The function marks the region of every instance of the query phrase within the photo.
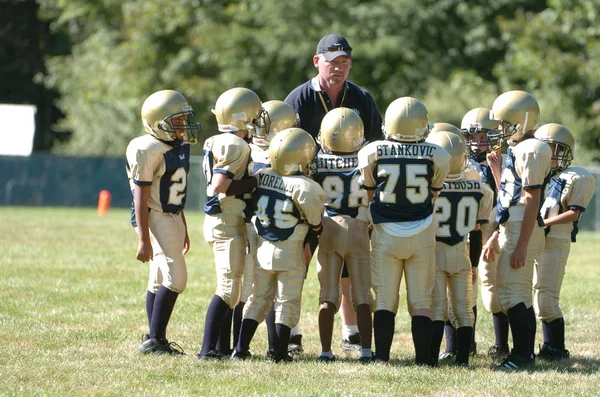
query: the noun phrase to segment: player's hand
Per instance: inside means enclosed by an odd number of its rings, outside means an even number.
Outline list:
[[[527,257],[527,246],[525,246],[517,245],[516,249],[515,250],[511,256],[511,260],[510,264],[512,268],[517,269],[521,268],[521,267],[525,266],[526,261]]]
[[[490,167],[498,172],[499,175],[502,170],[502,154],[497,151],[492,151],[486,155],[486,159]]]
[[[138,247],[136,258],[138,260],[142,262],[143,263],[150,261],[150,260],[153,256],[153,250],[152,246],[150,242],[140,241]]]
[[[487,262],[491,262],[495,261],[499,254],[500,250],[498,239],[498,232],[494,232],[492,235],[484,245],[482,249],[482,258]]]
[[[472,284],[476,284],[478,277],[478,267],[472,267]]]
[[[190,241],[188,233],[186,232],[184,240],[184,243],[182,253],[184,255],[189,251],[190,247]]]

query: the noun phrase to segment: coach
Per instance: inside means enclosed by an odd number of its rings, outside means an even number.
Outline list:
[[[285,100],[299,115],[299,127],[307,131],[316,139],[318,135],[321,122],[326,113],[334,108],[343,107],[350,108],[360,115],[364,125],[366,140],[370,142],[384,138],[382,131],[382,118],[379,110],[371,94],[366,90],[347,80],[348,75],[352,66],[352,48],[344,37],[336,34],[329,34],[321,39],[317,46],[316,53],[313,57],[313,63],[319,74],[310,80],[294,89]]]
[[[316,139],[319,134],[320,126],[323,118],[330,110],[340,107],[350,108],[360,116],[363,122],[365,139],[369,142],[384,139],[381,114],[371,94],[366,90],[347,80],[352,64],[352,48],[345,37],[335,34],[328,34],[319,41],[313,60],[313,64],[318,71],[318,75],[293,90],[284,101],[297,112],[299,119],[299,127],[307,131]],[[350,302],[349,292],[350,284],[346,267],[344,266],[342,277],[342,302],[340,310],[343,326],[342,337],[342,347],[344,351],[355,350],[360,350],[361,346],[358,331],[356,315]],[[290,350],[302,350],[301,337],[298,333],[298,327],[292,330],[292,337],[290,341]],[[312,241],[310,246],[313,253],[316,247],[316,242]]]

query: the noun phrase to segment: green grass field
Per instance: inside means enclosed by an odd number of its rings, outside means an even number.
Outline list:
[[[136,261],[137,236],[128,223],[129,211],[112,209],[106,217],[99,217],[94,209],[0,207],[0,268],[2,284],[0,291],[0,395],[58,396],[109,395],[129,396],[264,395],[522,395],[535,396],[600,395],[600,333],[599,254],[600,234],[581,233],[577,244],[573,245],[563,289],[562,304],[566,319],[567,345],[573,358],[553,365],[539,361],[534,371],[509,374],[490,371],[491,362],[484,353],[493,342],[492,320],[480,301],[477,334],[479,353],[469,369],[443,367],[432,369],[412,367],[413,350],[404,289],[401,293],[401,307],[397,317],[391,364],[364,366],[356,362],[356,356],[342,356],[339,344],[340,337],[339,317],[336,321],[334,352],[343,359],[331,365],[316,364],[315,360],[320,351],[317,326],[318,286],[314,262],[305,285],[301,323],[305,352],[296,362],[286,365],[275,365],[262,361],[266,347],[266,328],[261,324],[251,348],[257,358],[243,362],[199,362],[194,358],[201,344],[205,311],[215,289],[212,254],[202,237],[202,214],[187,213],[192,246],[188,256],[188,288],[179,299],[168,330],[168,339],[178,342],[188,354],[184,357],[142,356],[137,353],[137,345],[146,329],[145,300],[148,266]],[[541,332],[538,325],[538,340],[541,344]]]

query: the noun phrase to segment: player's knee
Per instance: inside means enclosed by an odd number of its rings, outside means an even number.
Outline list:
[[[233,309],[239,302],[241,297],[241,283],[233,281],[224,285],[220,285],[217,290],[216,295],[218,295],[229,307]]]
[[[543,321],[549,322],[561,317],[562,317],[562,313],[559,306],[559,301],[554,297],[550,294],[540,292],[536,296],[536,305],[538,312],[538,317]]]
[[[163,281],[163,285],[169,289],[179,294],[185,290],[187,283],[187,273],[182,273],[184,274],[179,274],[172,276],[167,280]]]
[[[300,318],[300,304],[299,300],[297,301],[287,301],[283,303],[280,307],[275,307],[275,322],[281,324],[285,325],[291,328],[295,327],[298,323]]]
[[[319,302],[324,302],[328,301],[333,303],[339,308],[342,299],[341,292],[338,285],[323,286],[320,290],[319,297]]]

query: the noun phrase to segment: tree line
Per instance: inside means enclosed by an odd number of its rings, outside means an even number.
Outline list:
[[[327,0],[252,0],[100,0],[78,1],[52,0],[1,0],[4,10],[0,18],[0,102],[37,104],[38,112],[35,150],[82,155],[121,155],[129,140],[142,133],[139,113],[143,99],[156,90],[170,88],[181,91],[191,102],[202,125],[204,137],[216,133],[216,124],[211,111],[219,94],[237,85],[253,89],[264,100],[283,99],[293,88],[317,74],[311,62],[318,41],[323,35],[334,32],[346,36],[354,49],[350,80],[370,90],[382,113],[396,97],[411,95],[425,102],[432,122],[445,121],[459,126],[463,115],[473,107],[490,107],[498,93],[517,88],[531,92],[540,102],[542,122],[562,122],[577,138],[576,163],[600,162],[600,3],[594,0],[420,0]]]

